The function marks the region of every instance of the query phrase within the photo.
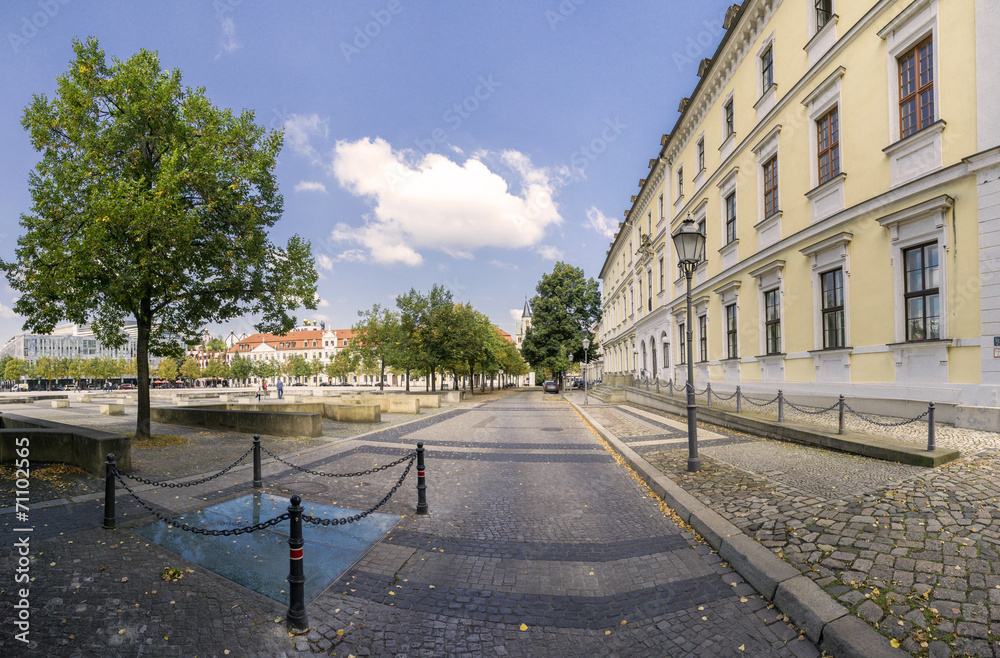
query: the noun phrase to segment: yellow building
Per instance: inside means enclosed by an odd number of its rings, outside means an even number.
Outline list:
[[[748,0],[727,12],[724,35],[713,57],[700,62],[698,86],[680,102],[680,117],[660,145],[610,247],[602,271],[604,315],[600,331],[605,373],[639,374],[682,383],[686,378],[684,330],[693,321],[696,384],[720,382],[720,388],[807,391],[997,406],[1000,389],[1000,63],[989,44],[1000,32],[1000,16],[986,0],[881,0],[877,2]],[[706,234],[706,261],[693,276],[694,318],[686,318],[685,285],[669,235],[690,215]]]

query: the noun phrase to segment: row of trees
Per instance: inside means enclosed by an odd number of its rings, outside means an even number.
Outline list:
[[[34,363],[8,355],[0,359],[0,375],[4,380],[18,381],[23,377],[42,380],[77,379],[107,379],[131,375],[136,376],[136,361],[106,357],[87,359],[78,357],[58,359],[46,356],[38,358]]]
[[[396,297],[396,310],[375,304],[368,311],[359,311],[360,321],[353,326],[354,338],[345,354],[344,365],[358,367],[363,371],[378,373],[380,382],[384,382],[386,370],[406,374],[407,390],[411,376],[428,376],[432,390],[436,390],[436,375],[451,374],[457,388],[460,377],[477,375],[491,380],[500,373],[512,377],[519,377],[528,373],[529,369],[513,344],[502,337],[489,318],[466,303],[455,303],[451,292],[436,284],[428,294],[422,294],[415,289]]]

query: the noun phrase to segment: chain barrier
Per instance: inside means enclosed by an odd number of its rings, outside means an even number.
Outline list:
[[[719,401],[727,401],[732,399],[736,397],[737,393],[735,392],[728,396],[724,396],[713,390],[713,394]]]
[[[181,530],[209,536],[235,536],[258,531],[275,525],[290,518],[289,514],[285,513],[268,521],[245,527],[220,530],[216,530],[196,527],[186,523],[177,523],[175,517],[167,517],[152,508],[133,491],[124,480],[121,474],[115,466],[113,470],[115,477],[124,488],[141,506],[154,515],[157,519]]]
[[[796,405],[785,398],[784,402],[793,409],[802,413],[813,415],[817,415],[825,413],[838,408],[839,406],[839,401],[824,409],[818,410],[810,410]]]
[[[778,401],[779,396],[776,395],[773,399],[767,402],[759,403],[750,398],[744,394],[742,396],[742,400],[749,403],[754,406],[759,407],[765,407],[770,405]]]
[[[253,446],[238,459],[233,463],[217,473],[198,480],[182,483],[176,483],[160,481],[154,481],[134,475],[122,473],[116,471],[119,475],[141,483],[158,487],[175,488],[182,488],[201,484],[210,481],[223,475],[242,462],[253,450]]]
[[[398,481],[382,499],[372,507],[364,512],[347,517],[331,519],[322,519],[303,515],[302,520],[311,524],[327,526],[336,525],[345,525],[362,519],[376,511],[391,498],[402,484],[412,467],[418,455],[414,452],[408,456],[409,462]]]
[[[283,459],[262,445],[261,449],[276,460],[300,471],[317,476],[332,477],[356,477],[376,473],[393,467],[409,459],[413,460],[416,456],[415,452],[409,453],[396,461],[383,466],[352,473],[327,473],[315,471],[293,464]]]
[[[925,411],[921,414],[913,418],[897,422],[889,423],[873,420],[853,410],[849,405],[845,403],[845,408],[855,416],[871,424],[883,427],[896,427],[906,425],[920,420],[928,416],[929,410]]]

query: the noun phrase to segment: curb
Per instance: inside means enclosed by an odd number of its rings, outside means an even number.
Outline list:
[[[656,469],[639,455],[607,430],[576,403],[568,401],[626,462],[654,492],[658,495],[752,586],[767,600],[771,602],[797,626],[805,632],[806,637],[821,649],[842,658],[901,658],[910,654],[891,646],[888,639],[877,632],[861,619],[850,614],[848,610],[814,582],[683,489]]]

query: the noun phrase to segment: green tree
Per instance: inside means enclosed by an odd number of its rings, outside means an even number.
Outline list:
[[[442,286],[435,284],[426,296],[412,288],[406,295],[397,296],[397,307],[400,311],[401,350],[410,355],[399,367],[413,367],[428,375],[431,391],[436,389],[435,373],[453,358],[449,347],[445,342],[454,308],[452,293]]]
[[[574,354],[574,361],[583,360],[582,340],[585,334],[591,338],[590,355],[591,360],[598,347],[597,342],[590,335],[589,329],[597,324],[601,317],[600,294],[597,282],[593,279],[586,279],[582,269],[557,261],[552,273],[544,275],[536,287],[536,296],[531,299],[533,318],[522,345],[522,355],[533,368],[555,376],[569,368],[568,354]]]
[[[221,379],[227,379],[230,375],[230,368],[224,361],[212,359],[208,362],[203,372],[203,376]]]
[[[255,363],[254,373],[258,378],[267,379],[277,376],[282,371],[279,365],[276,361],[270,360],[263,360]]]
[[[234,356],[229,365],[230,376],[244,384],[253,374],[253,362],[249,359],[239,355]]]
[[[317,357],[313,357],[312,361],[309,364],[310,372],[309,370],[308,377],[317,376],[323,373],[324,369],[324,365],[322,361]]]
[[[207,349],[213,351],[224,351],[228,348],[222,338],[218,337],[213,337],[206,346]]]
[[[356,361],[349,350],[342,350],[337,352],[333,359],[327,364],[325,372],[330,377],[339,379],[343,382],[346,382],[348,377],[357,367]]]
[[[27,375],[29,371],[29,365],[27,361],[17,358],[11,358],[7,363],[4,372],[4,380],[20,381],[21,377]]]
[[[385,370],[387,365],[392,366],[394,356],[399,353],[400,321],[397,313],[376,303],[370,310],[357,312],[361,318],[353,327],[354,337],[348,349],[358,356],[362,369],[367,372],[379,372],[379,389],[384,389]]]
[[[196,379],[201,377],[202,369],[198,362],[194,359],[190,357],[187,357],[180,366],[179,371],[182,376],[188,379]]]
[[[161,360],[155,372],[159,378],[172,382],[177,378],[179,370],[176,360],[167,356]]]
[[[206,324],[251,314],[261,318],[256,330],[283,333],[296,324],[289,311],[300,306],[316,308],[316,274],[309,243],[294,235],[283,249],[271,243],[267,232],[281,216],[283,203],[273,172],[283,137],[255,124],[252,112],[235,113],[213,106],[202,88],[183,87],[180,70],[164,70],[155,52],[142,50],[125,61],[107,60],[96,39],[72,42],[75,56],[67,72],[59,77],[55,98],[36,94],[21,120],[41,158],[28,180],[33,206],[22,218],[15,260],[0,263],[12,288],[20,294],[14,310],[26,318],[25,329],[48,334],[59,321],[89,322],[96,336],[106,345],[121,346],[127,341],[122,329],[128,317],[136,320],[139,393],[136,438],[149,437],[148,355],[176,354]]]
[[[56,378],[57,374],[57,360],[48,356],[40,356],[35,363],[35,374],[38,378],[47,380],[46,387],[50,387],[52,379]]]

